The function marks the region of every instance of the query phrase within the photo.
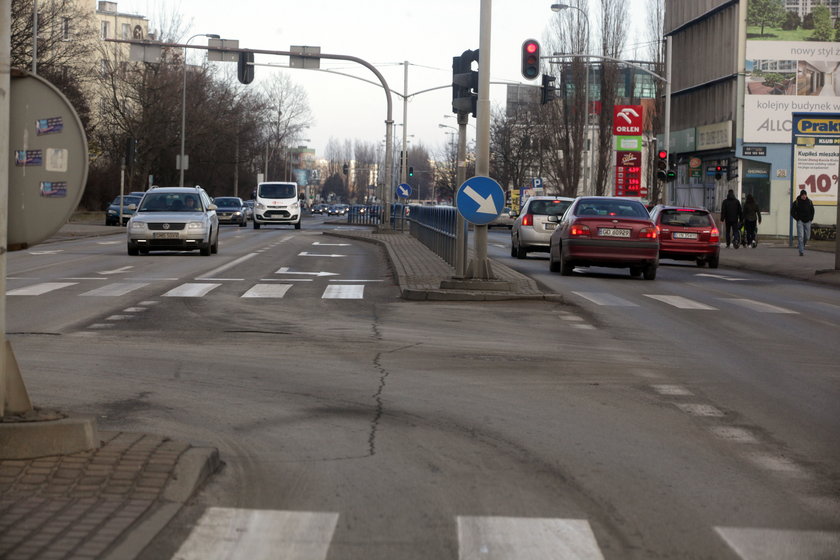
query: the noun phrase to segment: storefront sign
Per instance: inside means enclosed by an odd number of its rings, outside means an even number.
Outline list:
[[[794,167],[794,185],[796,191],[804,189],[815,205],[836,205],[838,198],[838,186],[840,174],[840,113],[792,113],[792,144]]]

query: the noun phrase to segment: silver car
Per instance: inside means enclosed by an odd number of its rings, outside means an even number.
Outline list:
[[[127,225],[127,251],[129,255],[145,254],[152,250],[163,251],[197,250],[205,256],[218,252],[219,232],[219,224],[215,206],[205,191],[199,187],[168,187],[148,190]]]
[[[514,222],[511,231],[511,256],[521,259],[525,259],[529,251],[549,252],[550,238],[558,223],[547,220],[549,216],[562,216],[566,210],[576,198],[567,197],[535,196],[527,199],[521,213]]]

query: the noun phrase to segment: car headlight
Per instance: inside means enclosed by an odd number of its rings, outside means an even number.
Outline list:
[[[196,231],[204,231],[206,226],[203,222],[190,222],[188,223],[187,224],[187,230]]]
[[[239,216],[242,215],[242,212],[240,211],[237,211],[233,212],[234,217],[235,216]]]
[[[264,203],[260,202],[255,205],[257,210],[258,209],[260,210],[264,210],[266,209],[266,205]]]
[[[145,222],[141,222],[129,221],[129,231],[136,232],[143,232],[147,230],[147,226]]]
[[[110,209],[106,212],[110,215],[115,215],[117,214],[117,210],[111,209]]]
[[[300,206],[299,203],[295,202],[290,205],[290,209],[293,210],[299,210]]]

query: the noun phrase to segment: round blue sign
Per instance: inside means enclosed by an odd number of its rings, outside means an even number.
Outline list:
[[[396,192],[397,197],[402,198],[409,198],[412,193],[412,188],[409,184],[403,183],[397,187]]]
[[[465,181],[458,190],[456,196],[456,203],[458,211],[467,221],[476,225],[486,225],[498,217],[504,207],[505,195],[501,186],[494,180],[488,177],[476,176]]]

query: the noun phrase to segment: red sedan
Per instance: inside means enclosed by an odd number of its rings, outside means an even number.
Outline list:
[[[720,233],[709,210],[701,208],[692,208],[658,205],[651,210],[651,218],[659,229],[660,237],[660,259],[686,260],[695,261],[698,267],[708,264],[710,268],[718,268],[720,249]]]
[[[643,275],[646,280],[655,280],[658,265],[659,251],[658,231],[644,205],[636,200],[620,197],[578,197],[563,216],[550,239],[550,271],[570,275],[576,266],[597,266],[621,268],[629,267],[631,276],[636,277]]]

